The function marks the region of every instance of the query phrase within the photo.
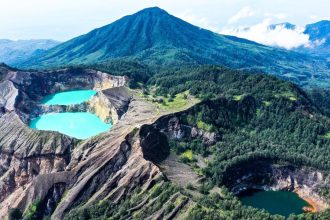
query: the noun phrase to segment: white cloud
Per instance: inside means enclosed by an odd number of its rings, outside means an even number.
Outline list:
[[[309,16],[311,20],[312,18],[313,20],[319,18],[315,15],[311,15]]]
[[[287,15],[283,13],[271,13],[267,12],[269,13],[265,13],[264,16],[270,18],[274,18],[282,20],[287,18]]]
[[[229,19],[228,23],[231,24],[235,23],[241,19],[253,16],[255,15],[255,10],[254,12],[250,6],[245,6],[247,7],[244,7],[240,10],[233,16]]]
[[[303,33],[304,29],[302,28],[296,28],[295,30],[291,30],[287,29],[282,25],[277,26],[275,29],[269,29],[269,24],[270,26],[272,20],[270,18],[266,18],[260,23],[252,26],[248,28],[244,27],[238,28],[227,28],[221,31],[222,34],[233,35],[239,37],[248,39],[266,45],[282,47],[287,49],[291,49],[296,48],[300,46],[309,46],[310,44],[309,40],[309,36]]]
[[[181,18],[183,20],[200,27],[210,30],[214,32],[218,32],[220,31],[219,28],[215,27],[217,26],[212,24],[211,23],[207,18],[203,17],[200,18],[195,15],[191,10],[187,10],[183,12],[178,14],[177,17]]]
[[[313,48],[318,47],[325,43],[326,41],[327,40],[323,38],[323,39],[312,41],[308,42],[308,44],[304,45],[305,47],[309,48]]]

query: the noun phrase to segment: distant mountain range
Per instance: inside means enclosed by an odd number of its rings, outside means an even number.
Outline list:
[[[24,59],[28,58],[26,57],[30,57],[34,54],[37,54],[43,51],[51,48],[59,44],[60,42],[55,41],[46,39],[47,40],[21,40],[15,41],[4,39],[0,39],[0,63],[2,62],[7,64],[10,65],[15,65]]]
[[[251,41],[231,36],[222,35],[197,27],[171,15],[159,8],[147,8],[135,14],[123,17],[115,22],[63,43],[51,49],[35,55],[28,59],[19,63],[16,67],[25,68],[49,68],[67,65],[92,64],[105,62],[116,59],[133,60],[149,65],[166,66],[213,64],[242,69],[255,69],[282,77],[306,86],[312,86],[324,83],[330,86],[330,71],[325,60],[300,53],[293,52],[282,49],[265,46]]]
[[[296,51],[314,54],[315,55],[323,56],[329,59],[330,59],[330,21],[326,20],[325,20],[314,23],[306,25],[304,30],[303,33],[309,36],[309,38],[310,44],[308,45],[302,46],[296,49]],[[286,22],[287,23],[274,24],[269,26],[269,29],[274,30],[275,28],[280,26],[290,30],[294,30],[298,27],[296,25]]]
[[[268,28],[272,30],[274,30],[278,27],[280,26],[285,28],[288,29],[292,30],[296,29],[296,25],[292,24],[288,22],[284,22],[284,23],[275,24],[269,25],[269,26]]]

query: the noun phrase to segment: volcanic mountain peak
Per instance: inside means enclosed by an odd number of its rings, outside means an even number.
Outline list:
[[[42,68],[57,67],[65,65],[90,64],[106,63],[115,59],[133,60],[148,65],[162,67],[188,65],[213,64],[242,69],[256,69],[282,77],[289,76],[291,81],[304,84],[305,79],[308,85],[315,84],[309,77],[314,74],[314,78],[325,78],[330,74],[324,60],[319,60],[310,56],[280,49],[273,48],[235,37],[222,35],[200,28],[173,16],[157,7],[142,10],[132,15],[126,16],[110,24],[94,30],[84,35],[75,38],[42,53],[37,54],[16,66],[23,68]],[[315,77],[317,73],[321,77]]]
[[[164,16],[164,14],[169,15],[168,12],[167,12],[163,9],[160,8],[156,6],[155,7],[151,7],[143,9],[136,13],[135,14],[135,15],[142,14],[155,14],[159,15],[163,14]]]

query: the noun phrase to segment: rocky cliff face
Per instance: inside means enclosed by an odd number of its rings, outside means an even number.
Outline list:
[[[127,111],[131,97],[128,90],[122,86],[120,87],[116,87],[100,91],[97,95],[92,98],[87,104],[88,108],[86,110],[94,113],[100,117],[103,121],[107,122],[111,121],[113,123],[117,123],[124,115]]]
[[[141,126],[154,123],[157,119],[168,112],[160,112],[155,104],[147,102],[124,87],[127,80],[125,77],[116,77],[103,73],[91,70],[75,70],[67,69],[50,72],[25,72],[8,69],[0,83],[0,102],[1,112],[0,117],[0,190],[0,220],[7,216],[9,208],[17,208],[24,212],[33,202],[40,201],[41,205],[38,215],[51,215],[53,219],[63,219],[69,212],[89,205],[99,201],[108,199],[116,203],[129,196],[134,192],[136,188],[150,189],[163,175],[159,168],[145,156],[142,146],[150,146],[152,139],[148,139],[138,131]],[[51,112],[62,112],[65,111],[89,111],[96,114],[106,121],[111,120],[114,124],[110,131],[83,141],[79,141],[56,132],[37,131],[30,129],[27,125],[30,119],[44,113]],[[98,91],[97,95],[87,102],[82,104],[70,106],[43,106],[39,104],[43,97],[52,93],[74,89],[94,89]],[[163,215],[164,209],[154,214],[159,216]],[[176,194],[172,199],[181,197]],[[157,147],[161,142],[152,145]],[[142,207],[134,209],[140,210]]]
[[[11,83],[18,91],[17,95],[13,94],[11,99],[6,98],[7,102],[6,103],[8,112],[14,108],[9,108],[15,96],[15,110],[24,122],[28,122],[29,118],[41,113],[43,111],[47,112],[47,110],[38,103],[47,95],[62,91],[81,89],[93,89],[100,92],[107,89],[123,86],[127,80],[125,77],[112,76],[108,74],[93,70],[75,69],[64,69],[51,72],[34,72],[8,71],[8,72],[4,79],[5,84]],[[3,85],[0,90],[5,92],[7,90]],[[5,100],[5,97],[1,98]]]
[[[0,219],[8,213],[8,208],[15,207],[25,210],[33,201],[47,198],[45,210],[49,213],[55,209],[54,201],[56,201],[71,179],[72,173],[66,169],[70,163],[73,148],[79,146],[80,142],[69,137],[55,132],[36,131],[29,128],[27,124],[31,118],[47,112],[55,112],[85,110],[98,113],[101,109],[89,103],[75,106],[54,106],[48,107],[42,106],[38,103],[45,95],[64,90],[83,89],[96,89],[99,96],[104,98],[98,102],[103,103],[108,118],[114,117],[118,121],[127,109],[131,97],[128,92],[123,86],[126,82],[126,77],[115,77],[101,72],[90,70],[79,70],[65,69],[52,72],[24,72],[3,68],[0,86],[0,175]],[[117,90],[116,97],[111,90],[115,87],[122,87]],[[112,105],[110,99],[115,100]],[[56,188],[60,184],[60,189]]]
[[[267,161],[251,161],[247,164],[244,164],[231,170],[226,180],[227,186],[231,189],[233,193],[238,194],[249,189],[278,190],[293,191],[297,193],[300,197],[314,202],[318,211],[328,208],[328,202],[320,196],[320,190],[330,190],[330,179],[328,175],[314,169],[306,167],[298,167],[287,164],[278,164]]]
[[[188,110],[189,111],[184,111],[179,113],[171,114],[161,117],[154,125],[154,127],[160,130],[161,132],[166,134],[169,139],[200,139],[207,145],[211,145],[215,143],[221,138],[220,134],[218,134],[214,132],[208,132],[198,128],[195,126],[188,125],[182,122],[181,118],[182,118],[190,111]]]
[[[172,139],[181,140],[185,139],[186,140],[201,139],[206,146],[214,144],[218,140],[220,139],[220,135],[214,132],[207,132],[203,130],[196,127],[184,124],[181,119],[188,112],[184,111],[179,113],[171,114],[167,115],[159,118],[156,122],[151,125],[145,125],[141,127],[140,131],[142,152],[143,152],[145,158],[156,163],[163,161],[169,155],[170,151],[168,141]]]

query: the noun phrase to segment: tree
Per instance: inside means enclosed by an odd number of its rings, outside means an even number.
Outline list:
[[[13,208],[9,210],[9,214],[8,217],[9,215],[9,220],[21,220],[22,218],[22,213],[19,209],[15,208]]]

